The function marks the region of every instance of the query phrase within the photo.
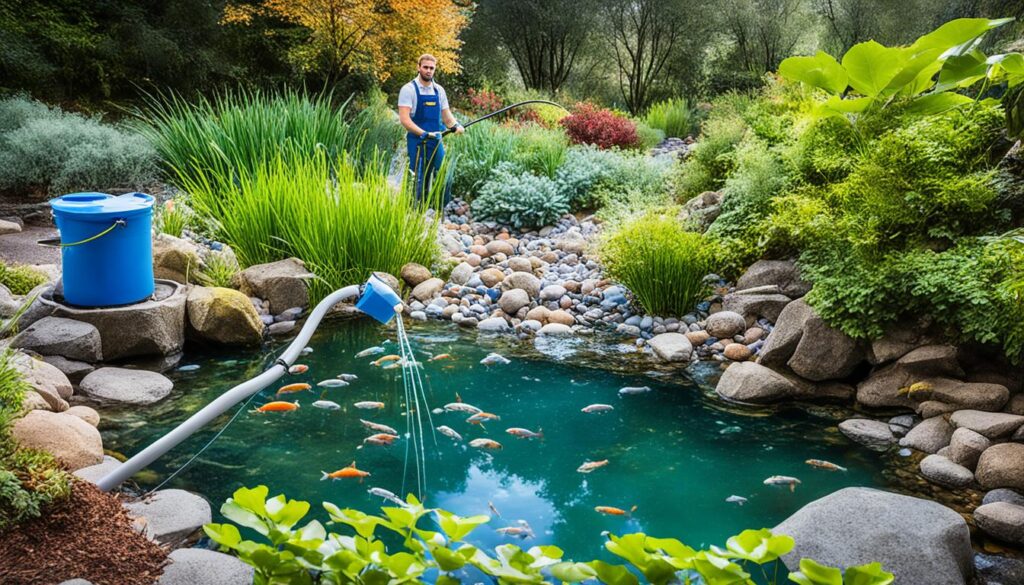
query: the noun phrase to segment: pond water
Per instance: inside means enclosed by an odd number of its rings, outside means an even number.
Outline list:
[[[421,324],[409,328],[412,347],[418,352],[431,409],[454,401],[457,392],[464,401],[501,416],[500,422],[471,426],[461,412],[433,415],[434,426],[446,424],[464,436],[462,444],[440,435],[427,439],[426,503],[463,515],[489,514],[488,501],[502,514],[471,535],[472,543],[490,548],[502,543],[556,544],[574,559],[608,558],[600,532],[626,533],[640,530],[655,536],[679,538],[696,548],[718,543],[745,528],[771,527],[810,501],[847,486],[886,486],[881,457],[848,441],[835,430],[837,412],[790,409],[776,412],[735,409],[710,396],[708,386],[696,383],[677,370],[658,369],[653,359],[614,339],[539,339],[535,342],[483,337],[451,325]],[[249,409],[270,401],[278,386],[292,382],[315,383],[347,372],[359,376],[349,387],[327,389],[323,397],[343,406],[333,412],[312,407],[321,390],[288,395],[302,405],[294,412],[240,415],[211,446],[167,485],[206,494],[216,509],[239,486],[269,485],[271,492],[312,502],[314,515],[327,521],[319,501],[375,512],[384,503],[366,492],[375,485],[402,494],[406,438],[391,447],[360,446],[366,435],[360,417],[405,430],[400,369],[385,370],[369,364],[374,358],[354,358],[358,351],[396,337],[394,331],[365,321],[323,324],[309,345],[315,351],[299,360],[311,367],[306,374],[289,376],[254,398]],[[182,364],[199,364],[198,371],[170,373],[176,385],[171,398],[150,407],[105,410],[101,428],[107,448],[130,456],[232,386],[260,372],[274,358],[266,352],[187,355]],[[152,488],[195,454],[230,417],[234,410],[135,477],[142,488]],[[333,471],[353,463],[373,474],[360,484],[357,480],[321,481],[322,470]],[[523,543],[493,530],[527,520],[536,535]],[[792,475],[803,481],[795,490],[762,484],[769,475]],[[491,452],[469,448],[467,442],[480,436],[501,442],[503,450]],[[517,439],[504,431],[511,426],[543,431],[543,440]],[[594,506],[635,507],[632,517],[601,516]],[[848,468],[846,472],[829,472],[804,464],[811,458],[827,460]],[[512,360],[508,365],[483,366],[478,362],[493,350]],[[585,460],[609,460],[607,465],[587,475],[576,471]],[[595,402],[614,405],[612,412],[585,415],[580,409]],[[650,386],[650,393],[620,397],[617,390],[626,386]],[[381,411],[357,410],[353,403],[372,400],[386,403]],[[415,485],[411,461],[404,484],[407,492]],[[428,354],[450,353],[450,360],[426,361]],[[749,499],[743,506],[724,501],[733,494]],[[620,366],[616,372],[592,366],[602,361]]]

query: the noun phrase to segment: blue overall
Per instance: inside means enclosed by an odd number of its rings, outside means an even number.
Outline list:
[[[407,148],[410,164],[410,171],[415,175],[416,189],[415,193],[417,198],[421,199],[429,193],[431,180],[440,168],[444,157],[444,148],[441,141],[430,137],[422,138],[410,132],[407,136]],[[447,129],[442,122],[439,92],[432,94],[421,93],[419,83],[413,79],[413,86],[416,93],[416,110],[411,120],[425,132],[441,132]]]

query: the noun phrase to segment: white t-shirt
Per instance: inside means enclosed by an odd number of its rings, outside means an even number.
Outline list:
[[[441,111],[449,108],[447,97],[444,88],[435,82],[431,82],[427,87],[420,82],[419,75],[414,80],[402,86],[398,98],[398,106],[403,106],[410,107],[410,117],[414,116],[416,111],[416,90],[412,84],[416,83],[420,85],[420,93],[427,94],[437,94]]]

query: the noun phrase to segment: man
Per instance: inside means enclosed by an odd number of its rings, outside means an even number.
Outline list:
[[[422,198],[429,193],[431,178],[440,169],[444,156],[444,149],[441,139],[442,132],[453,126],[456,133],[463,133],[464,129],[451,112],[446,94],[442,87],[432,80],[436,70],[436,58],[429,54],[423,54],[418,61],[418,76],[400,89],[398,101],[398,109],[400,122],[407,131],[407,147],[410,171],[415,175],[417,198]]]

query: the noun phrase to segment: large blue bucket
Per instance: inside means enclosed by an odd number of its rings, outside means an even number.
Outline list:
[[[401,298],[382,280],[375,275],[371,276],[365,284],[361,297],[357,300],[356,308],[362,311],[382,323],[387,324],[396,314],[396,307],[402,304]]]
[[[108,307],[140,302],[150,297],[154,291],[151,230],[153,197],[140,193],[131,193],[117,197],[100,193],[74,193],[49,200],[60,234],[63,270],[63,296],[67,304],[85,307]]]

